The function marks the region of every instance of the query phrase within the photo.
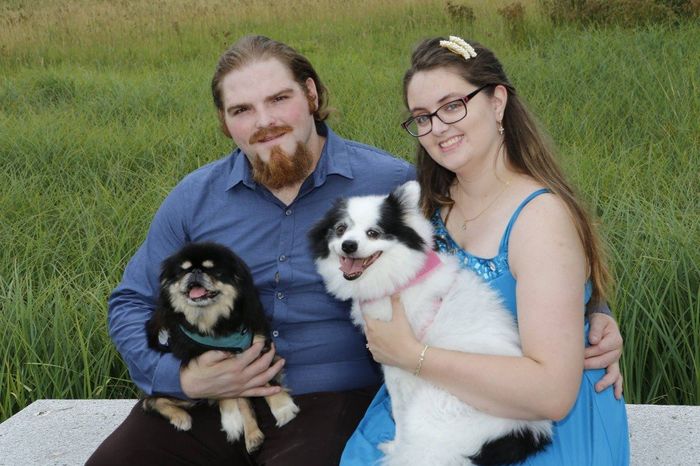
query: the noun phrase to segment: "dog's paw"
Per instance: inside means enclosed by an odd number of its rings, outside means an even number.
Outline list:
[[[293,419],[299,411],[299,409],[288,392],[283,391],[273,395],[265,397],[271,412],[277,421],[276,426],[280,427],[286,424]]]
[[[222,425],[220,429],[226,432],[226,439],[231,443],[237,442],[240,437],[241,439],[242,429],[237,429],[236,426],[230,426]]]
[[[272,413],[276,420],[277,427],[280,427],[286,424],[296,417],[299,411],[298,406],[294,403],[290,397],[287,403],[275,407],[275,409],[272,409]]]
[[[226,411],[222,411],[221,418],[222,430],[226,433],[228,441],[232,443],[238,440],[244,432],[244,426],[243,419],[238,411],[232,413]]]
[[[258,429],[254,430],[256,431],[250,432],[245,432],[245,439],[246,449],[249,454],[257,450],[261,445],[264,440],[264,434]]]
[[[187,431],[191,429],[192,425],[192,419],[190,415],[184,411],[180,410],[179,412],[172,412],[169,418],[171,424],[177,429],[183,431]]]

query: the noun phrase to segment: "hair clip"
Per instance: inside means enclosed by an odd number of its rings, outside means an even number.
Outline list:
[[[458,36],[450,36],[448,40],[441,40],[439,44],[442,47],[446,48],[452,52],[462,56],[466,61],[477,56],[476,52],[472,46]]]

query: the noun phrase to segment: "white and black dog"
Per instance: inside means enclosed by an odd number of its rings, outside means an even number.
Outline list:
[[[390,295],[399,292],[409,323],[422,343],[441,348],[475,353],[522,356],[516,324],[495,292],[473,272],[461,269],[454,258],[433,252],[433,228],[418,207],[420,192],[419,184],[412,180],[388,195],[355,197],[340,200],[309,233],[316,264],[329,292],[341,300],[353,299],[352,319],[364,329],[363,315],[387,321],[391,319]],[[396,423],[396,438],[380,447],[386,454],[383,465],[404,466],[409,464],[446,466],[470,464],[483,465],[515,463],[544,448],[551,442],[551,421],[527,421],[499,418],[474,409],[447,392],[412,374],[396,367],[384,366],[385,383],[391,396],[393,416]]]

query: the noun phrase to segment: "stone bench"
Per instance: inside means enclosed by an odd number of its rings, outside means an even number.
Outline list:
[[[14,466],[35,465],[82,465],[104,438],[116,428],[134,405],[135,400],[40,400],[33,403],[0,425],[0,465]],[[628,405],[632,458],[630,463],[634,466],[667,466],[671,465],[700,466],[700,406]]]

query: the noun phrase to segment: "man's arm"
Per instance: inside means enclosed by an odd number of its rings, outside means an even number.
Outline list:
[[[176,188],[164,201],[155,216],[145,240],[127,265],[122,281],[109,298],[108,322],[110,335],[117,349],[126,363],[132,378],[136,385],[148,395],[157,393],[186,399],[180,384],[180,361],[169,353],[162,353],[148,347],[145,329],[145,324],[154,310],[159,291],[158,280],[161,262],[185,243],[187,238],[179,206],[188,205],[180,201],[182,189]]]
[[[586,312],[589,316],[594,313],[598,313],[606,315],[612,317],[612,313],[608,304],[607,301],[593,303],[590,299],[586,307]]]
[[[151,316],[158,298],[160,266],[163,260],[182,247],[191,238],[186,226],[191,224],[187,217],[191,198],[184,184],[179,184],[163,203],[155,216],[145,240],[127,266],[121,283],[113,292],[109,300],[109,328],[112,339],[127,365],[131,376],[136,385],[148,395],[161,394],[183,399],[194,398],[216,398],[242,396],[267,396],[280,391],[279,387],[265,386],[281,369],[285,361],[280,359],[271,365],[274,349],[261,356],[263,345],[257,343],[237,357],[218,351],[209,351],[192,360],[187,366],[181,367],[181,361],[169,353],[162,353],[148,347],[145,329],[145,324]]]

